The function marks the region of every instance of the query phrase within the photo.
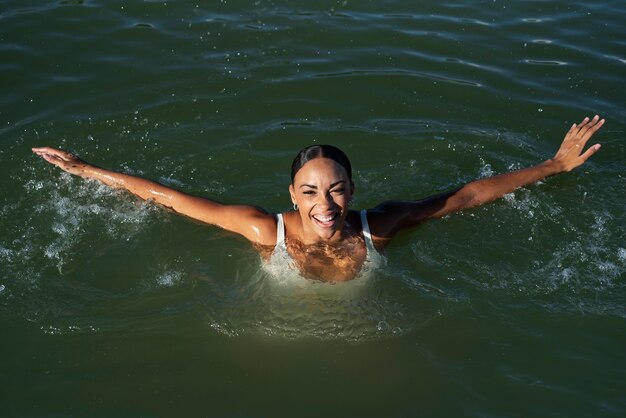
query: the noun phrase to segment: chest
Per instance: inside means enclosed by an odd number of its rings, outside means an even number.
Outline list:
[[[324,243],[309,245],[304,245],[296,241],[286,240],[285,242],[287,251],[303,275],[312,279],[332,282],[336,282],[350,280],[354,278],[358,275],[366,260],[367,256],[367,250],[364,239],[357,237],[345,241],[338,245]]]

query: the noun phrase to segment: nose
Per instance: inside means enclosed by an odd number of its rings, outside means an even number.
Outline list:
[[[319,197],[318,204],[326,208],[329,208],[333,207],[335,203],[333,198],[331,194],[329,193],[319,193]]]

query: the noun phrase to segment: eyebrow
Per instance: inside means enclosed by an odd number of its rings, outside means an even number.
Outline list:
[[[342,183],[346,183],[346,181],[345,180],[341,180],[331,184],[330,187],[331,189],[336,186]],[[307,187],[314,189],[317,189],[318,187],[314,185],[307,184],[303,184],[298,188]]]

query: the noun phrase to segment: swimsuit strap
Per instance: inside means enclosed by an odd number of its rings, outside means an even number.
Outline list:
[[[285,233],[284,222],[282,213],[280,213],[276,215],[277,221],[277,233],[276,246],[283,245],[284,247]]]
[[[362,230],[368,253],[377,251],[374,246],[370,231],[369,225],[367,219],[367,210],[362,210],[360,213],[362,228]],[[276,247],[280,246],[285,248],[285,230],[283,217],[284,216],[280,213],[276,215],[277,221],[277,232]]]
[[[360,213],[363,234],[368,252],[369,253],[376,252],[371,235],[369,225],[367,219],[367,210],[362,210]]]

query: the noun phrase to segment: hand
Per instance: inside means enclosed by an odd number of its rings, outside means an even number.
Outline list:
[[[570,171],[581,165],[592,155],[600,149],[600,144],[596,144],[592,146],[583,153],[583,150],[587,142],[593,135],[604,123],[606,119],[600,119],[597,114],[591,121],[587,116],[579,125],[574,124],[567,133],[558,151],[552,160],[560,167],[561,171]]]
[[[48,162],[57,166],[63,170],[72,174],[81,176],[83,174],[88,164],[83,161],[74,155],[68,152],[48,147],[43,147],[41,148],[32,148],[32,151],[43,158]]]

